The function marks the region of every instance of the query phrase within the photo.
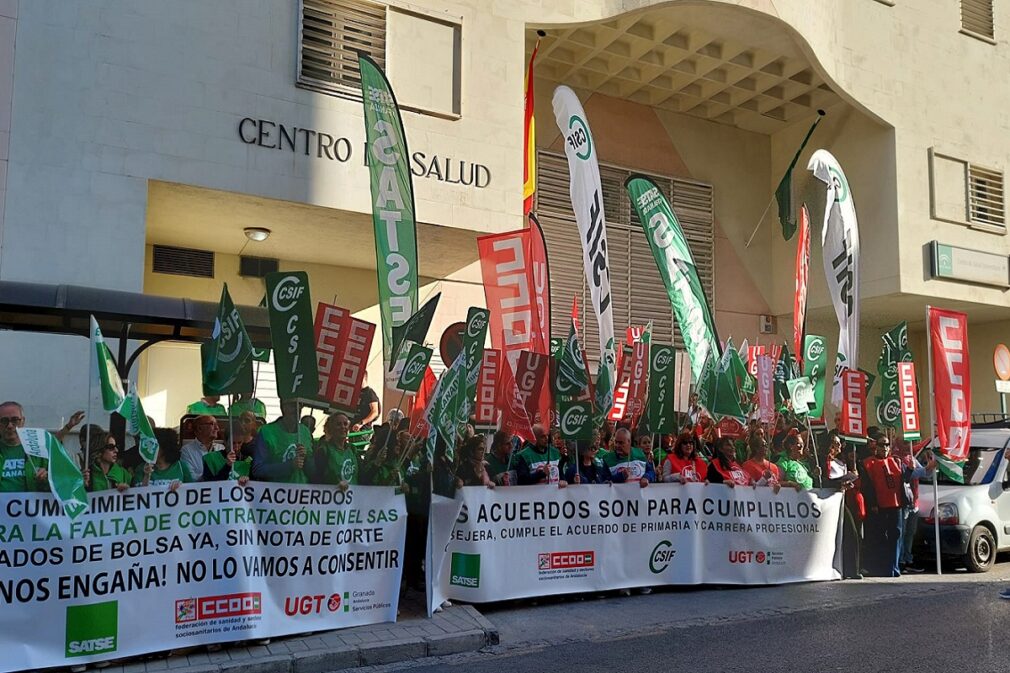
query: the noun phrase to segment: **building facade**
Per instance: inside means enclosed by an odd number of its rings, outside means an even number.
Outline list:
[[[925,372],[924,314],[927,303],[968,312],[975,409],[996,410],[990,353],[1010,325],[1010,244],[1005,233],[1004,170],[1010,151],[1010,87],[994,74],[1010,70],[1010,3],[999,0],[839,0],[817,3],[801,0],[514,0],[510,1],[220,0],[212,2],[0,0],[0,280],[74,284],[215,301],[226,281],[236,303],[256,305],[265,291],[255,258],[275,260],[279,269],[308,271],[314,301],[332,301],[378,323],[374,249],[360,97],[356,99],[356,50],[365,50],[384,65],[402,107],[414,176],[422,299],[443,292],[431,339],[484,300],[475,238],[521,227],[524,72],[539,29],[545,31],[535,69],[540,214],[549,245],[555,332],[562,333],[573,295],[583,293],[581,252],[567,198],[567,170],[550,103],[554,86],[571,85],[583,102],[600,157],[610,238],[616,329],[653,320],[659,341],[677,340],[668,303],[620,182],[632,171],[657,177],[688,232],[723,337],[766,343],[791,339],[795,242],[782,240],[772,193],[820,108],[826,113],[794,171],[794,202],[808,202],[815,221],[808,332],[826,335],[832,348],[837,332],[818,245],[824,191],[804,168],[811,152],[823,146],[835,155],[847,173],[860,222],[862,312],[860,366],[875,372],[881,333],[907,319],[920,372]],[[0,397],[23,400],[31,422],[54,425],[86,399],[87,344],[80,338],[2,333],[5,370]],[[170,425],[200,392],[199,352],[189,344],[163,344],[148,350],[131,373],[156,421]],[[381,378],[381,343],[374,343],[370,380]],[[246,228],[269,228],[265,242],[247,239]],[[587,346],[596,342],[592,316],[585,316]],[[269,398],[270,371],[263,367],[261,386]]]

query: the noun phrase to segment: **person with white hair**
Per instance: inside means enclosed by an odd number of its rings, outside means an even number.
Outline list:
[[[632,439],[631,432],[626,428],[621,428],[616,431],[613,444],[614,450],[603,457],[603,461],[609,469],[614,483],[621,483],[638,481],[643,488],[656,479],[655,469],[652,456],[646,454],[640,449],[632,446]]]

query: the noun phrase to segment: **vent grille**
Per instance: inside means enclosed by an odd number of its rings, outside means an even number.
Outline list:
[[[240,266],[239,275],[245,277],[252,277],[263,278],[269,273],[278,271],[279,267],[279,263],[277,259],[269,258],[262,258],[247,256],[242,256],[240,259]]]
[[[160,245],[153,245],[153,261],[152,268],[154,272],[167,274],[209,278],[214,278],[215,257],[212,251]]]
[[[364,52],[378,63],[380,67],[385,68],[386,6],[360,0],[302,0],[298,83],[313,89],[322,90],[360,99],[360,77],[357,52]]]
[[[970,163],[968,167],[969,205],[969,221],[974,224],[979,224],[1000,227],[1005,227],[1005,213],[1003,175],[1000,171],[981,167]]]
[[[960,4],[962,29],[973,34],[985,37],[994,40],[994,15],[993,0],[961,0]]]

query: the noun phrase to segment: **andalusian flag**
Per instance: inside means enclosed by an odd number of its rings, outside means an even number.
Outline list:
[[[144,461],[149,464],[154,464],[157,458],[159,445],[150,422],[144,410],[135,385],[129,385],[130,390],[117,412],[127,420],[127,433],[138,436],[139,440],[138,446],[140,454]]]
[[[90,322],[91,348],[93,372],[97,372],[98,381],[101,391],[103,403],[103,409],[107,412],[117,411],[125,398],[125,393],[119,373],[112,354],[105,342],[97,321],[91,315]]]
[[[75,461],[68,455],[59,440],[47,430],[35,428],[18,428],[18,435],[30,463],[32,458],[42,462],[47,461],[48,478],[52,494],[61,504],[66,515],[73,519],[88,511],[88,501],[83,476]]]
[[[533,71],[533,67],[540,42],[539,36],[530,58],[525,85],[526,85],[524,103],[524,150],[523,173],[524,180],[523,189],[524,204],[523,209],[524,216],[528,215],[533,211],[534,197],[536,186],[536,158]]]

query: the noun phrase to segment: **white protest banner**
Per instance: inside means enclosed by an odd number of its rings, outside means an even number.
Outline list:
[[[0,631],[11,645],[0,660],[0,672],[74,665],[212,643],[253,639],[390,621],[396,618],[406,524],[405,499],[389,487],[354,487],[343,493],[335,487],[260,483],[219,482],[187,485],[175,492],[157,486],[89,494],[91,511],[72,520],[63,515],[59,504],[46,494],[0,493]]]
[[[449,539],[432,540],[433,568],[438,574],[434,584],[435,600],[456,599],[479,603],[525,597],[671,584],[766,584],[839,579],[842,494],[836,491],[782,489],[777,495],[768,488],[728,488],[722,485],[686,484],[654,484],[644,490],[637,484],[570,485],[566,488],[530,487],[495,489],[468,487],[456,492],[462,507]],[[452,515],[453,511],[433,510],[432,517]]]

